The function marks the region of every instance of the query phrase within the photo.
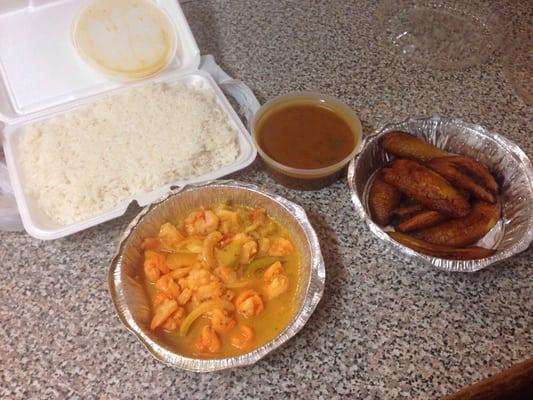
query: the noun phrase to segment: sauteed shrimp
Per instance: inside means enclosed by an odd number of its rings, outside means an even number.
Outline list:
[[[270,218],[265,209],[220,204],[192,211],[185,218],[164,223],[155,236],[144,238],[141,245],[144,256],[143,268],[146,289],[152,303],[152,313],[149,329],[180,353],[189,356],[207,358],[222,358],[242,354],[262,345],[276,336],[290,319],[293,313],[299,275],[299,254],[286,229]]]

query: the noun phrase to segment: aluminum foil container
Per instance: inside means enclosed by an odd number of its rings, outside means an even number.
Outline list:
[[[108,274],[109,290],[118,315],[121,321],[144,345],[155,358],[169,365],[191,371],[206,372],[253,364],[294,336],[305,324],[316,307],[322,296],[325,282],[325,267],[317,236],[309,221],[303,208],[279,196],[264,191],[255,186],[231,181],[214,181],[209,183],[186,186],[175,191],[160,201],[144,208],[134,219],[121,237],[117,253],[111,263]],[[143,238],[156,235],[161,225],[171,219],[186,217],[191,211],[200,207],[223,202],[229,200],[240,205],[265,208],[270,216],[287,228],[301,256],[301,271],[294,316],[283,330],[269,342],[258,348],[241,356],[219,359],[195,359],[178,354],[157,339],[149,329],[151,315],[148,297],[143,287],[142,269],[143,261],[140,245]]]
[[[362,150],[350,163],[348,173],[348,183],[350,187],[352,200],[358,214],[368,225],[372,233],[398,252],[430,264],[442,270],[450,271],[473,272],[510,257],[527,249],[533,239],[533,172],[531,163],[526,154],[515,144],[499,134],[489,131],[478,125],[467,123],[458,119],[435,116],[429,118],[425,117],[412,117],[398,123],[387,124],[365,139]],[[489,167],[500,185],[502,205],[502,217],[497,224],[477,245],[498,250],[490,257],[478,260],[448,260],[421,254],[395,241],[378,225],[371,220],[367,199],[369,188],[377,170],[392,158],[381,148],[380,138],[388,132],[397,130],[408,132],[450,152],[471,156]]]

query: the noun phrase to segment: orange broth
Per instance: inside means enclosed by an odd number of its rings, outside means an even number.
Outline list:
[[[235,310],[223,310],[229,320],[234,320],[235,325],[221,332],[215,331],[221,347],[215,352],[199,348],[204,330],[215,326],[212,313],[207,312],[193,322],[186,334],[180,334],[180,330],[185,319],[198,305],[214,299],[193,299],[203,291],[198,287],[188,303],[177,306],[183,308],[184,317],[175,329],[165,329],[163,325],[153,329],[153,333],[160,341],[179,354],[195,358],[225,358],[243,354],[261,346],[271,340],[288,324],[295,312],[295,304],[300,272],[300,257],[287,229],[269,217],[264,210],[224,204],[219,204],[211,208],[197,210],[199,221],[206,212],[212,212],[220,219],[217,228],[223,238],[214,247],[215,264],[209,268],[201,252],[192,266],[180,266],[184,271],[191,267],[193,271],[206,270],[215,285],[222,285],[224,293],[220,298],[228,299]],[[161,255],[167,264],[173,267],[172,254],[182,254],[200,249],[183,247],[188,240],[199,241],[205,239],[209,234],[189,234],[197,220],[188,224],[182,219],[170,225],[166,223],[157,237],[144,239],[145,259],[155,252]],[[263,309],[255,315],[246,315],[239,311],[236,300],[243,291],[254,290],[262,300]],[[241,325],[245,325],[253,330],[253,339],[243,348],[237,348],[232,343],[233,338],[237,336]],[[159,306],[154,304],[158,291],[158,284],[150,281],[145,267],[144,277],[145,287],[152,304],[152,315],[154,319]],[[274,268],[279,275],[274,275],[274,279],[281,279],[282,283],[288,282],[284,291],[270,299],[271,295],[283,285],[271,286],[278,281],[266,280],[266,272],[277,260],[282,266],[281,270]],[[178,298],[175,294],[182,293],[191,283],[191,272],[184,280],[174,279],[179,290],[165,300],[170,304]],[[243,242],[254,241],[257,245],[257,252],[246,262],[242,262]],[[230,282],[223,280],[226,276],[221,273],[221,268],[230,267],[236,278]],[[246,231],[246,240],[240,234]],[[270,245],[268,249],[265,244],[267,240]],[[280,243],[285,245],[278,249]],[[169,274],[178,269],[174,268]],[[169,236],[169,231],[174,233]]]
[[[257,139],[260,147],[272,159],[288,167],[304,169],[317,169],[331,166],[345,159],[352,151],[356,144],[356,138],[348,123],[335,111],[324,106],[318,106],[310,104],[284,106],[274,110],[262,117],[257,126]]]

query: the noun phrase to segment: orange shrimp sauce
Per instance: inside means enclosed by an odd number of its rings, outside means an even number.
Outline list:
[[[286,229],[267,215],[263,209],[253,209],[239,205],[219,204],[213,206],[194,211],[184,220],[177,220],[163,226],[157,237],[144,239],[150,249],[145,249],[145,258],[154,252],[164,256],[167,266],[173,267],[173,259],[184,254],[189,258],[194,253],[192,265],[180,266],[184,271],[191,269],[190,275],[174,280],[180,293],[192,286],[192,297],[186,304],[177,306],[185,311],[176,311],[184,314],[175,330],[161,325],[151,331],[161,344],[182,355],[195,358],[225,358],[248,353],[273,339],[289,322],[294,314],[300,274],[300,256]],[[202,332],[206,326],[214,327],[212,308],[193,321],[186,333],[181,331],[188,316],[201,304],[226,299],[224,310],[225,316],[235,324],[223,332],[214,331],[221,347],[215,350],[199,346],[202,341]],[[255,315],[247,315],[239,308],[238,297],[242,292],[253,290],[261,297],[263,308]],[[210,298],[199,298],[204,288],[194,286],[191,276],[201,270],[206,270],[209,275],[209,283],[216,282],[220,292]],[[154,303],[160,291],[151,271],[144,268],[145,288],[152,305],[152,324],[160,306]],[[238,336],[243,324],[253,330],[253,339],[242,348],[235,347],[234,338]],[[206,237],[223,237],[213,246],[214,263],[209,266],[205,256]],[[276,261],[281,263],[282,269],[274,267],[276,283],[269,279],[267,271]],[[258,247],[247,260],[244,247]],[[221,273],[221,268],[230,267],[231,279],[227,279],[228,273]],[[168,305],[175,300],[177,292],[167,296]],[[274,292],[271,285],[280,282],[285,285],[274,285]],[[229,302],[233,309],[227,309]],[[166,274],[160,273],[160,279]],[[170,225],[176,229],[169,230]]]

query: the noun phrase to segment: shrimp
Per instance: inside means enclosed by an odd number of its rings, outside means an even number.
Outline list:
[[[159,292],[157,293],[156,293],[153,300],[153,304],[156,306],[162,303],[169,298],[163,293]]]
[[[256,242],[252,240],[243,244],[240,256],[240,263],[243,264],[249,264],[258,251],[258,247],[257,242]]]
[[[158,267],[152,262],[148,262],[148,260],[144,262],[144,272],[147,279],[151,282],[155,282],[160,278],[161,274],[161,273]]]
[[[178,279],[186,277],[190,272],[192,268],[193,267],[186,267],[182,268],[176,269],[170,272],[170,276],[174,279]]]
[[[153,283],[148,294],[151,299],[151,314],[146,324],[149,331],[179,336],[177,345],[190,350],[196,357],[205,358],[221,357],[228,352],[242,354],[254,349],[263,338],[267,339],[270,331],[263,332],[263,328],[277,321],[277,313],[283,313],[280,302],[291,302],[298,268],[294,269],[289,265],[298,262],[297,252],[299,248],[286,230],[271,219],[264,208],[219,204],[206,208],[198,208],[183,218],[158,225],[160,231],[149,237],[141,237],[139,241],[144,260],[144,281]]]
[[[165,274],[160,278],[156,281],[155,286],[156,291],[163,294],[166,297],[170,299],[177,299],[180,294],[180,289],[170,274]]]
[[[205,325],[202,329],[200,336],[197,340],[194,345],[196,350],[201,353],[209,352],[210,353],[216,353],[220,351],[221,347],[221,342],[219,338],[214,329],[209,325]]]
[[[242,292],[238,295],[235,301],[235,305],[238,312],[246,318],[248,318],[259,314],[264,308],[263,301],[259,293],[254,290],[249,289]]]
[[[289,280],[286,275],[280,274],[273,278],[270,282],[265,284],[263,292],[264,292],[266,299],[270,300],[282,294],[288,290],[289,286]]]
[[[203,212],[204,211],[194,211],[187,216],[184,222],[185,222],[184,226],[185,226],[186,233],[189,235],[193,235],[198,233],[196,227],[196,221],[202,218]]]
[[[252,328],[246,325],[239,325],[237,333],[231,337],[230,341],[232,346],[238,349],[243,350],[249,348],[255,336],[254,332]]]
[[[199,287],[196,292],[196,298],[201,301],[209,299],[216,299],[221,297],[224,293],[224,288],[223,284],[219,281],[214,281]]]
[[[220,278],[221,278],[224,283],[229,284],[234,283],[237,279],[237,274],[235,270],[231,267],[227,266],[221,266],[214,270],[214,273]]]
[[[167,299],[162,303],[156,307],[155,312],[150,325],[150,330],[154,330],[164,323],[178,308],[178,303],[174,300]]]
[[[223,236],[220,232],[214,231],[207,235],[203,243],[202,252],[202,261],[208,268],[212,269],[217,266],[217,261],[214,253],[214,249],[217,243],[222,240]]]
[[[187,278],[187,287],[191,289],[196,290],[201,286],[206,284],[210,282],[212,274],[208,270],[201,268],[192,269]]]
[[[184,239],[184,237],[177,229],[173,224],[167,222],[161,226],[158,236],[161,242],[167,246],[172,247],[176,245]]]
[[[168,331],[173,331],[177,330],[184,318],[186,313],[184,308],[180,307],[162,324],[163,329],[167,330]]]
[[[280,237],[274,237],[270,239],[270,244],[268,252],[269,256],[284,256],[289,255],[294,252],[294,247],[292,243],[288,240],[284,238]]]
[[[169,272],[169,268],[166,264],[165,256],[153,251],[149,250],[145,252],[144,271],[146,276],[149,281],[154,282],[158,280],[161,275]]]
[[[210,314],[211,322],[213,329],[218,333],[222,334],[232,329],[236,324],[236,320],[230,316],[229,312],[225,310],[221,310],[220,308],[215,308]]]
[[[281,263],[282,262],[276,261],[267,268],[264,273],[263,276],[265,282],[271,281],[274,277],[284,272],[284,271],[283,267]]]
[[[284,271],[281,263],[277,261],[270,266],[265,272],[263,276],[264,282],[264,286],[263,291],[265,295],[268,300],[275,298],[283,293],[288,290],[289,284],[289,280],[287,276],[283,274]]]
[[[185,220],[185,228],[188,234],[191,235],[195,234],[206,235],[214,231],[218,228],[220,221],[219,217],[211,210],[201,210],[203,211],[192,212]]]
[[[190,300],[193,294],[193,292],[191,289],[187,288],[185,288],[178,297],[177,300],[180,305],[186,305]]]
[[[179,278],[178,280],[178,284],[182,291],[188,288],[188,283],[187,278]]]

